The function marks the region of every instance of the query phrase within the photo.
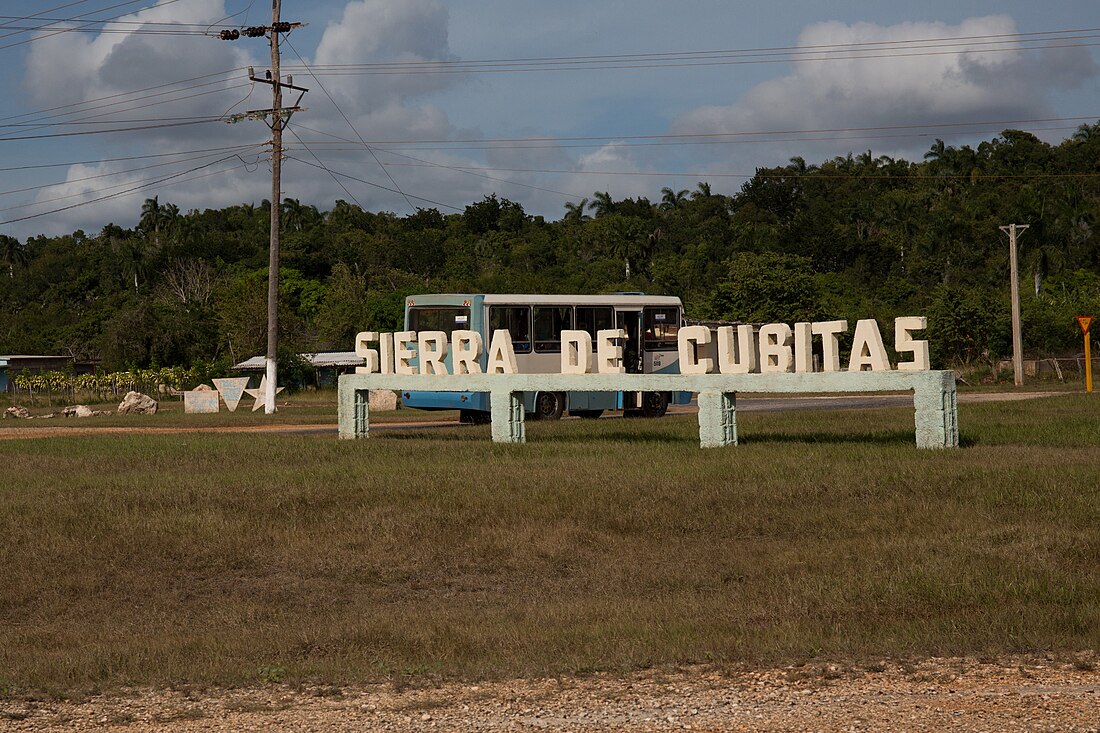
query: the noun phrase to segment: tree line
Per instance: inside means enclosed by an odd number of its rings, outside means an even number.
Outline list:
[[[356,331],[399,329],[406,295],[427,292],[588,293],[630,291],[679,295],[690,318],[771,322],[875,317],[885,324],[900,315],[928,315],[935,367],[990,362],[1010,352],[1007,243],[997,226],[1010,223],[1031,225],[1020,241],[1024,348],[1031,355],[1064,355],[1081,349],[1074,315],[1100,315],[1100,253],[1095,228],[1100,209],[1100,127],[1086,124],[1056,146],[1011,129],[973,148],[936,142],[919,162],[861,153],[810,164],[801,158],[758,171],[733,195],[716,194],[705,180],[692,189],[664,188],[660,200],[612,197],[605,191],[566,205],[558,221],[528,214],[520,204],[492,194],[452,215],[425,208],[407,216],[367,211],[340,199],[328,212],[290,198],[281,202],[283,228],[280,279],[280,338],[288,352],[350,349]],[[106,370],[240,361],[265,351],[269,202],[185,212],[155,197],[144,201],[136,228],[106,224],[99,233],[18,239],[1,234],[0,353],[60,353],[100,361]]]

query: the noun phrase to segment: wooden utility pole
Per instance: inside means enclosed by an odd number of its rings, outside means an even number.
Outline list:
[[[1029,228],[1029,225],[1022,225],[1013,224],[1005,226],[999,226],[1000,230],[1008,233],[1010,248],[1011,310],[1014,380],[1016,386],[1023,386],[1023,369],[1020,303],[1018,269],[1017,242],[1018,234]]]

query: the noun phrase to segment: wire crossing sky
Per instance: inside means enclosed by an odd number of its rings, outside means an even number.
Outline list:
[[[720,0],[618,3],[508,0],[283,0],[283,19],[308,24],[289,33],[282,70],[308,91],[289,126],[284,195],[328,210],[338,198],[404,215],[421,206],[454,211],[495,192],[553,220],[564,215],[564,205],[599,192],[659,199],[661,187],[691,188],[704,179],[719,193],[733,193],[759,167],[783,166],[794,156],[813,163],[854,152],[920,160],[935,141],[974,145],[1007,129],[1025,129],[1053,143],[1100,119],[1100,14],[1085,0],[1040,5],[1023,0],[929,1],[914,7],[863,1],[739,5]],[[0,232],[20,237],[135,225],[143,199],[156,195],[187,210],[261,202],[269,190],[269,130],[246,113],[269,106],[270,89],[248,80],[248,68],[267,69],[266,40],[246,31],[269,21],[270,7],[254,0],[8,0],[0,17],[0,80],[8,102],[0,119]]]

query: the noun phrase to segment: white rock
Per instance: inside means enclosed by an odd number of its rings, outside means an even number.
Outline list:
[[[4,413],[4,418],[10,417],[20,419],[26,419],[30,417],[29,412],[26,408],[19,406],[13,406],[6,409]]]
[[[158,402],[149,396],[133,391],[131,391],[126,394],[117,411],[120,414],[155,414],[159,406]]]
[[[368,408],[371,411],[392,411],[397,409],[397,396],[395,392],[390,390],[370,390]]]

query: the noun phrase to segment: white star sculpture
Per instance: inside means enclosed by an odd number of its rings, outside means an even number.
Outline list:
[[[256,411],[264,407],[264,405],[267,389],[267,380],[265,375],[261,380],[260,385],[256,388],[243,390],[245,393],[255,398],[255,402],[252,411]],[[283,391],[285,387],[276,387],[276,394]]]

